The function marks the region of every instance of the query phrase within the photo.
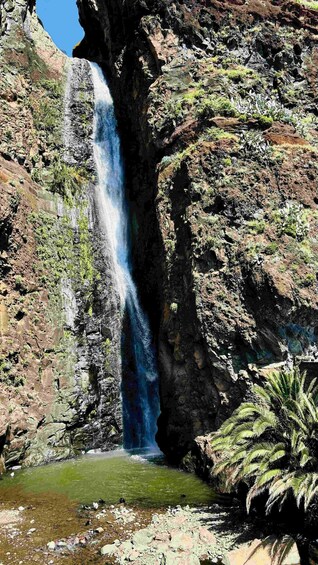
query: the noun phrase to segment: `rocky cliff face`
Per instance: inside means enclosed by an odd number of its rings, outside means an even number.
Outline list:
[[[317,11],[287,0],[242,3],[211,0],[107,0],[78,1],[80,16],[86,34],[75,55],[101,62],[109,77],[116,102],[127,167],[127,190],[131,201],[135,275],[158,342],[162,408],[158,437],[161,448],[177,462],[196,446],[194,438],[214,429],[241,400],[251,380],[264,377],[273,365],[299,359],[314,371],[317,358],[317,115]],[[97,203],[97,190],[91,144],[93,110],[92,87],[88,62],[77,60],[73,64],[56,49],[36,18],[33,1],[0,0],[0,125],[0,179],[2,194],[0,209],[0,403],[0,450],[8,463],[34,464],[95,447],[111,448],[121,442],[120,371],[120,325],[118,299],[112,285],[111,266],[105,250]]]
[[[313,8],[284,0],[246,3],[211,0],[97,0],[90,2],[78,0],[81,22],[87,34],[75,53],[101,62],[110,77],[117,105],[127,163],[127,183],[134,213],[135,239],[135,269],[144,302],[158,336],[162,409],[158,437],[161,448],[177,461],[191,449],[195,437],[215,428],[241,400],[248,384],[275,364],[290,362],[294,358],[317,361],[317,269],[318,251],[317,228],[317,43],[318,15]]]
[[[110,261],[105,255],[96,201],[96,183],[91,144],[93,117],[93,97],[89,66],[85,61],[70,62],[53,44],[36,18],[32,2],[0,0],[0,59],[1,69],[0,92],[0,121],[2,133],[0,143],[0,174],[1,194],[0,217],[0,334],[0,452],[7,465],[32,464],[65,457],[86,449],[101,447],[108,449],[121,443],[120,371],[120,338],[117,297],[112,289]]]

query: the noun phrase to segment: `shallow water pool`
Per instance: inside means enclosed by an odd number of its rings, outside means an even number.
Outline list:
[[[153,455],[130,455],[122,450],[98,455],[86,455],[76,459],[34,468],[17,471],[13,477],[7,474],[0,483],[0,497],[3,501],[12,489],[24,494],[25,499],[29,494],[31,502],[33,494],[52,494],[63,495],[75,502],[86,504],[103,499],[106,504],[116,504],[122,498],[129,504],[155,508],[183,504],[198,505],[211,503],[213,499],[213,491],[205,483],[195,476],[167,466],[161,456]]]

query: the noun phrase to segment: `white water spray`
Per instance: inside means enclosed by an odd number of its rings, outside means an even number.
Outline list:
[[[124,176],[119,139],[113,101],[105,79],[101,70],[96,64],[91,63],[91,67],[95,99],[94,126],[94,137],[93,141],[94,155],[98,178],[98,192],[100,215],[108,252],[113,264],[113,282],[119,296],[122,313],[127,315],[126,327],[130,330],[123,336],[124,344],[122,395],[123,399],[124,441],[126,448],[155,447],[156,422],[159,414],[158,376],[149,323],[140,305],[136,287],[133,280],[130,253],[129,211],[125,196]]]

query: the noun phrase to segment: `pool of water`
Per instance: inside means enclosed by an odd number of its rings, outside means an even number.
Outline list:
[[[20,470],[15,473],[13,477],[6,475],[0,483],[0,501],[11,497],[12,492],[23,493],[24,500],[29,497],[32,502],[32,495],[61,495],[73,502],[89,504],[102,498],[106,504],[115,504],[124,498],[126,503],[146,507],[159,508],[181,504],[198,505],[211,503],[214,497],[213,492],[205,483],[195,476],[169,467],[159,455],[146,455],[128,454],[122,450],[110,453],[97,455],[86,455],[76,459],[35,468]]]

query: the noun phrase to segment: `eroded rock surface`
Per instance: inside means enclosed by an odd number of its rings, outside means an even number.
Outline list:
[[[1,471],[20,462],[29,465],[62,458],[93,448],[111,449],[121,443],[120,356],[120,325],[118,299],[112,288],[110,263],[104,252],[96,199],[96,178],[93,161],[91,140],[93,124],[93,92],[89,66],[86,61],[75,61],[71,68],[71,61],[57,49],[38,21],[32,2],[6,2],[0,2],[1,22],[0,53],[1,74],[0,87],[0,125],[2,133],[0,143],[0,174],[1,194],[0,217],[0,441]]]
[[[215,429],[240,402],[249,384],[264,368],[304,357],[317,363],[317,157],[317,11],[293,2],[231,2],[221,1],[99,0],[89,3],[78,0],[81,20],[87,35],[76,51],[77,56],[87,56],[100,62],[110,77],[118,111],[127,163],[127,184],[133,207],[135,269],[145,306],[150,313],[154,331],[158,335],[162,409],[158,438],[161,448],[177,462],[192,448],[195,437]]]

